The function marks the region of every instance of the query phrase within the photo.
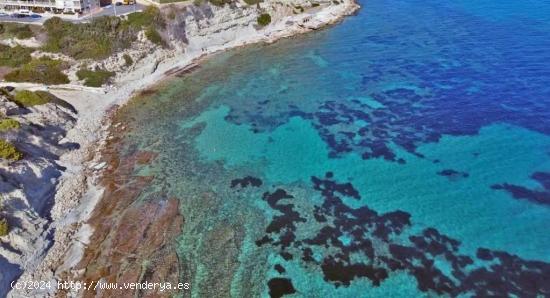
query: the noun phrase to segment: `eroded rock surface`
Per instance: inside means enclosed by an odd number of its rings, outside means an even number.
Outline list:
[[[0,217],[5,218],[9,226],[9,234],[0,238],[0,267],[2,271],[0,278],[0,296],[5,295],[10,281],[19,275],[27,266],[27,260],[40,257],[40,252],[51,245],[49,234],[50,211],[53,204],[57,180],[64,169],[58,162],[59,156],[63,153],[78,147],[78,145],[64,140],[65,134],[75,124],[76,116],[74,109],[70,105],[50,103],[28,107],[19,106],[9,99],[11,94],[0,95],[0,114],[4,117],[15,120],[21,124],[19,128],[0,131],[0,138],[14,145],[23,155],[23,159],[16,161],[0,159]]]

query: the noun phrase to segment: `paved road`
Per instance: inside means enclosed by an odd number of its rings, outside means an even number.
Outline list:
[[[77,23],[80,22],[86,22],[93,18],[101,16],[111,16],[115,15],[115,8],[112,4],[101,8],[100,11],[95,12],[92,14],[87,13],[78,19],[74,18],[65,18],[61,15],[50,14],[42,16],[35,15],[35,17],[24,17],[20,18],[14,17],[7,15],[0,15],[0,22],[13,22],[35,24],[42,24],[46,20],[54,16],[61,16],[64,20]],[[142,11],[146,6],[139,3],[134,5],[122,5],[116,6],[116,15],[123,15],[131,13],[135,11]]]
[[[138,3],[134,5],[122,5],[116,6],[116,15],[123,15],[131,13],[135,11],[139,11],[143,10],[146,6]],[[88,15],[87,15],[82,18],[86,18],[102,16],[111,16],[115,15],[115,6],[113,5],[102,7],[102,11],[94,13],[92,16]]]
[[[4,15],[0,16],[0,22],[13,22],[32,23],[37,23],[39,24],[43,22],[44,20],[42,17],[38,18],[27,17],[23,18],[18,18],[9,16],[5,16]]]

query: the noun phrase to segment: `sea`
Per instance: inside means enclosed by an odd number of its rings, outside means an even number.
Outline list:
[[[137,203],[153,199],[151,193],[178,199],[183,222],[181,235],[173,239],[182,268],[181,279],[191,284],[190,297],[393,297],[550,296],[550,65],[550,1],[527,0],[360,0],[361,10],[331,27],[266,45],[253,45],[220,53],[206,60],[197,70],[164,83],[156,91],[142,94],[118,111],[127,128],[120,140],[122,158],[139,150],[156,153],[154,159],[133,169],[135,177],[153,177],[151,182],[135,199]]]

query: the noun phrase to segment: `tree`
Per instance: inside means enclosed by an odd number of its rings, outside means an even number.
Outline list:
[[[262,26],[265,26],[271,23],[271,16],[269,14],[265,13],[259,16],[257,20],[258,24]]]

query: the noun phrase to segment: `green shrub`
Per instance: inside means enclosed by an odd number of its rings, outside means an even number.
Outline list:
[[[57,52],[61,52],[63,45],[63,39],[67,31],[71,30],[72,24],[63,21],[58,17],[52,17],[44,22],[43,26],[47,34],[47,40],[45,44],[42,49],[46,51]]]
[[[33,37],[34,35],[33,31],[31,30],[31,26],[27,24],[9,23],[3,23],[1,24],[0,25],[0,35],[2,35],[7,38],[14,37],[18,39],[27,39]]]
[[[4,119],[0,119],[0,132],[9,130],[18,129],[21,127],[20,123],[16,120],[8,118]]]
[[[298,11],[303,13],[305,10],[303,7],[298,5],[299,6],[294,6],[294,8],[298,10]]]
[[[271,23],[271,16],[269,14],[265,13],[259,16],[257,20],[258,24],[262,26],[265,26]]]
[[[115,17],[109,17],[105,16],[94,19],[91,23],[83,23],[75,24],[63,21],[56,17],[47,20],[44,25],[48,38],[42,50],[53,52],[60,52],[75,58],[76,59],[98,59],[105,58],[111,55],[114,49],[118,47],[127,47],[136,38],[129,34],[118,34],[117,28],[120,28],[121,20]]]
[[[209,0],[210,3],[216,6],[223,6],[223,5],[231,3],[231,0]]]
[[[7,235],[9,231],[9,227],[6,219],[5,218],[1,218],[3,219],[0,219],[0,237],[5,236]]]
[[[126,54],[125,55],[124,53],[123,58],[125,62],[125,66],[129,67],[130,66],[134,63],[134,62],[130,55]]]
[[[60,52],[75,58],[76,59],[98,59],[105,58],[111,55],[114,49],[120,47],[128,47],[135,38],[131,33],[119,34],[118,30],[122,22],[119,18],[103,16],[95,19],[89,23],[81,23],[75,24],[64,21],[57,17],[51,18],[44,22],[44,27],[47,33],[48,38],[43,48],[44,51],[55,52]]]
[[[140,30],[144,28],[152,25],[156,25],[162,28],[164,28],[166,24],[161,14],[159,9],[155,6],[152,5],[147,7],[144,11],[132,13],[127,16],[127,20],[122,25]]]
[[[0,140],[0,158],[3,159],[11,160],[15,161],[19,160],[23,158],[23,154],[17,150],[17,148],[11,144],[4,140]]]
[[[145,32],[145,36],[146,36],[148,40],[157,45],[161,46],[165,46],[165,42],[164,41],[158,32],[153,26],[149,26]]]
[[[52,85],[69,83],[68,77],[61,71],[62,61],[57,60],[53,60],[49,58],[32,59],[29,63],[23,65],[19,68],[5,75],[5,80],[15,82],[32,82]]]
[[[0,44],[0,66],[17,67],[23,64],[30,62],[32,58],[30,55],[33,51],[33,49],[26,48],[18,45],[13,48],[9,46]]]
[[[24,25],[20,27],[13,31],[14,36],[19,39],[25,39],[32,38],[34,35],[29,25]]]
[[[14,98],[13,99],[14,102],[19,105],[25,107],[29,107],[37,105],[41,105],[50,102],[48,97],[42,96],[40,93],[27,90],[21,90],[16,93]]]
[[[260,3],[263,0],[244,0],[245,3],[249,5],[252,5]]]
[[[86,69],[79,69],[76,74],[79,80],[84,80],[84,85],[92,87],[100,87],[104,84],[108,82],[111,77],[115,75],[115,73],[104,70],[98,70],[94,71]]]
[[[16,92],[15,96],[12,96],[8,99],[23,107],[29,107],[48,103],[52,103],[70,110],[74,113],[77,113],[77,111],[72,105],[65,101],[46,91],[34,91],[23,90]]]
[[[189,1],[187,0],[159,0],[159,3],[162,4],[166,4],[173,3],[182,2]]]
[[[158,8],[154,6],[149,6],[142,12],[132,13],[128,15],[126,20],[112,16],[104,16],[93,19],[90,23],[73,23],[64,21],[57,17],[51,18],[44,22],[44,28],[47,34],[47,40],[43,48],[44,51],[53,52],[60,52],[70,56],[76,59],[103,59],[108,57],[118,51],[129,48],[132,42],[136,40],[137,33],[147,27],[153,26],[164,28],[165,24],[164,20]]]

